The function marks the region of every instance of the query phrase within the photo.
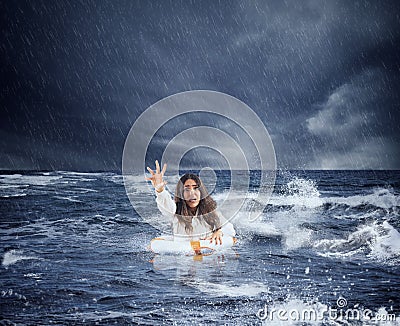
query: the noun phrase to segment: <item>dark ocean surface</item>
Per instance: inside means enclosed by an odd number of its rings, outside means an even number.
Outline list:
[[[3,172],[0,176],[0,221],[1,225],[0,324],[8,325],[93,324],[193,325],[216,324],[220,325],[295,324],[353,325],[378,324],[377,319],[393,319],[383,325],[396,325],[400,323],[400,196],[400,171],[286,171],[278,173],[274,193],[268,203],[255,203],[265,206],[262,218],[252,223],[234,222],[238,235],[238,243],[232,250],[203,257],[164,255],[155,255],[146,248],[150,240],[161,233],[135,212],[127,196],[122,176],[114,173],[34,172]],[[137,200],[157,219],[164,218],[155,210],[155,196],[147,190],[148,186],[140,176],[137,182]],[[212,194],[217,202],[223,199],[229,178],[227,171],[217,172],[218,183]]]

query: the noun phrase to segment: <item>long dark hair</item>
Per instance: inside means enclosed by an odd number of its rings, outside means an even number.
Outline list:
[[[184,199],[184,185],[187,180],[191,179],[195,181],[200,191],[200,199],[199,203],[197,207],[197,216],[202,217],[209,226],[212,231],[220,227],[220,220],[216,212],[217,205],[208,192],[201,180],[197,175],[191,173],[187,173],[181,177],[177,185],[174,199],[176,204],[176,210],[175,215],[180,223],[185,226],[186,233],[193,233],[192,218],[194,214],[187,205]]]

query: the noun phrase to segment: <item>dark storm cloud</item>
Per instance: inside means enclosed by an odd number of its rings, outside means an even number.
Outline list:
[[[390,82],[381,69],[366,70],[345,84],[334,90],[325,103],[321,104],[317,113],[307,120],[307,127],[310,133],[314,135],[321,146],[314,146],[314,162],[310,162],[310,167],[315,167],[333,169],[351,168],[374,169],[389,168],[397,165],[400,154],[400,136],[398,132],[398,118],[399,114],[398,109],[399,97],[397,92],[390,90]]]
[[[335,1],[202,2],[198,1],[142,2],[43,2],[33,2],[3,3],[1,13],[2,92],[0,97],[1,111],[0,168],[29,168],[91,170],[120,168],[124,141],[133,122],[148,106],[164,97],[184,90],[199,89],[217,90],[238,97],[256,111],[271,133],[278,159],[278,168],[400,168],[399,137],[399,63],[400,5],[395,1],[363,1],[359,2]]]

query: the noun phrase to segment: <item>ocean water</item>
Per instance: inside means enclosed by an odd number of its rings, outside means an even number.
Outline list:
[[[141,325],[203,325],[207,324],[230,325],[285,325],[289,324],[358,325],[371,324],[398,325],[400,321],[400,171],[280,171],[277,176],[274,192],[268,203],[254,203],[266,206],[260,219],[250,224],[239,218],[234,222],[238,235],[238,243],[232,250],[203,257],[164,255],[155,255],[147,249],[149,241],[161,233],[135,212],[127,196],[122,176],[115,173],[41,172],[3,172],[0,176],[1,267],[0,280],[0,323],[7,325],[96,324]],[[147,207],[155,219],[163,219],[155,208],[155,196],[145,191],[147,184],[139,177],[133,190],[141,207]],[[223,200],[229,179],[227,171],[217,172],[218,182],[212,194],[217,202]],[[238,192],[237,197],[245,196],[245,192]],[[257,200],[249,197],[248,202]]]

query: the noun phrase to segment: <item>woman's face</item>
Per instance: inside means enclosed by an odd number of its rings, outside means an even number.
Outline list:
[[[185,181],[184,186],[184,199],[187,205],[191,208],[196,208],[199,204],[201,196],[199,188],[196,182],[192,179],[189,179]]]

